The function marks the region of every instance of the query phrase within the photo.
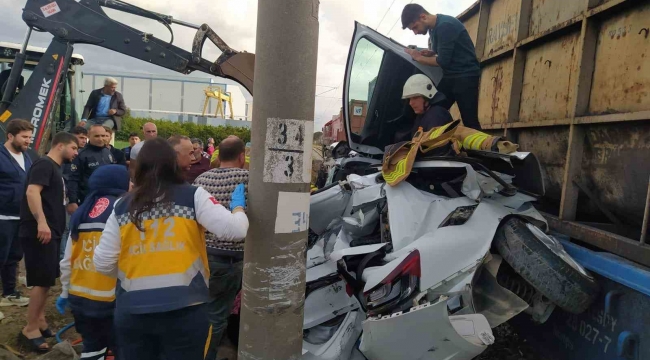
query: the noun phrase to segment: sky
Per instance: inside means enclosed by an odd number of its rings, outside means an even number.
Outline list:
[[[414,36],[409,30],[402,30],[400,19],[402,8],[412,0],[321,0],[319,15],[319,36],[317,81],[314,118],[316,130],[340,111],[342,104],[342,88],[344,73],[355,21],[368,26],[404,45],[427,46],[427,36]],[[257,0],[125,0],[132,4],[188,22],[197,24],[208,23],[233,49],[255,53],[255,40],[257,16]],[[120,71],[168,74],[176,73],[121,54],[91,45],[77,45],[74,50],[85,57],[84,71]],[[0,41],[22,42],[27,29],[20,16],[26,0],[0,0],[0,6],[3,10],[3,28]],[[149,33],[164,40],[170,41],[169,32],[160,23],[107,9],[107,14],[114,19]],[[476,0],[416,0],[431,13],[438,13],[456,16],[469,7]],[[362,80],[355,80],[355,84],[366,84],[374,78],[373,66],[380,58],[380,53],[370,49],[360,54],[368,59],[368,64],[358,76]],[[175,38],[174,44],[190,51],[195,30],[173,25]],[[34,33],[29,45],[46,47],[52,38],[50,34]],[[214,61],[221,53],[207,41],[203,57]],[[368,96],[362,94],[366,86],[352,87],[353,96]],[[192,76],[206,77],[206,74],[195,72]]]

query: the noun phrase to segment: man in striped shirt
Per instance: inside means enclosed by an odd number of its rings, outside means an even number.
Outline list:
[[[206,232],[206,239],[208,258],[210,270],[210,280],[209,284],[211,300],[210,307],[210,320],[212,327],[212,337],[205,360],[215,360],[222,336],[226,329],[228,318],[237,294],[241,286],[243,269],[244,238],[228,241],[219,238],[210,232]],[[193,185],[202,187],[224,206],[228,208],[230,204],[231,195],[237,185],[243,182],[248,189],[248,170],[244,169],[245,161],[245,145],[242,140],[235,136],[230,136],[222,141],[218,147],[220,164],[218,168],[212,169],[198,176]]]

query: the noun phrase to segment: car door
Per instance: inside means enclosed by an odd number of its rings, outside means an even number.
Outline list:
[[[412,60],[411,56],[404,52],[405,47],[370,28],[357,22],[349,51],[345,75],[343,93],[343,115],[347,137],[351,149],[368,156],[378,156],[382,154],[385,147],[399,140],[410,132],[415,116],[407,102],[401,99],[403,83],[412,75],[422,73],[430,77],[436,85],[442,77],[441,68],[422,65]]]

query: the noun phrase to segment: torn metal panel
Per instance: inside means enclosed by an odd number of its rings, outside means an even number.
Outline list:
[[[376,184],[361,189],[357,189],[353,191],[352,198],[352,207],[353,211],[355,211],[362,207],[366,208],[375,204],[382,199],[385,198],[384,188],[387,184],[384,183],[380,184]]]
[[[318,331],[320,334],[311,334],[324,339],[319,341],[313,341],[319,343],[311,343],[307,340],[312,340],[312,336],[307,336],[303,341],[302,360],[336,360],[359,359],[364,359],[356,350],[354,346],[361,332],[361,323],[365,316],[361,311],[352,311],[345,315],[341,323],[328,329],[324,326],[317,328],[312,328],[312,331]],[[320,342],[325,340],[324,344]],[[334,333],[331,335],[332,329]],[[326,340],[330,334],[330,338]]]
[[[484,315],[492,328],[499,326],[525,310],[530,306],[527,303],[509,290],[499,285],[496,278],[499,266],[501,265],[502,259],[500,255],[492,255],[489,261],[483,265],[481,269],[476,273],[472,288],[472,299],[475,311],[480,314]]]
[[[398,313],[379,318],[373,318],[366,320],[363,324],[363,332],[360,349],[366,357],[376,360],[414,359],[424,359],[437,360],[441,359],[468,360],[472,359],[484,351],[488,347],[484,344],[479,344],[473,339],[468,340],[457,331],[451,321],[468,321],[472,324],[459,324],[458,327],[462,329],[463,325],[469,325],[473,329],[472,333],[484,339],[487,343],[494,340],[491,330],[486,320],[482,321],[463,316],[449,318],[446,300],[441,300],[434,304],[428,304],[412,308],[408,313]],[[469,331],[463,331],[463,334],[469,335]]]
[[[323,323],[332,319],[339,315],[359,308],[358,302],[354,296],[349,296],[346,291],[346,282],[341,278],[340,281],[324,286],[310,293],[305,300],[304,309],[304,314],[303,329],[307,329]]]
[[[315,214],[310,219],[310,229],[315,233],[320,235],[327,230],[334,221],[340,220],[348,206],[349,200],[351,196],[351,192],[346,190],[341,186],[334,186],[334,187],[310,197],[310,214]]]
[[[386,259],[395,259],[415,249],[419,249],[421,261],[421,289],[427,289],[443,281],[450,281],[449,274],[460,276],[464,270],[480,263],[491,247],[492,241],[498,227],[505,217],[511,215],[522,216],[546,230],[545,219],[529,204],[513,209],[505,207],[490,199],[483,199],[467,222],[461,226],[451,226],[439,228],[440,223],[457,208],[463,206],[475,205],[475,202],[465,197],[449,199],[422,192],[404,182],[394,187],[387,187],[386,191],[388,202],[394,252]]]

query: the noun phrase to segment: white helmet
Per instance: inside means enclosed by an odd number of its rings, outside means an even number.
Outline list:
[[[425,75],[421,74],[417,74],[410,77],[406,82],[403,88],[403,94],[402,99],[407,99],[412,98],[416,96],[422,96],[428,99],[432,99],[437,92],[432,80]]]

